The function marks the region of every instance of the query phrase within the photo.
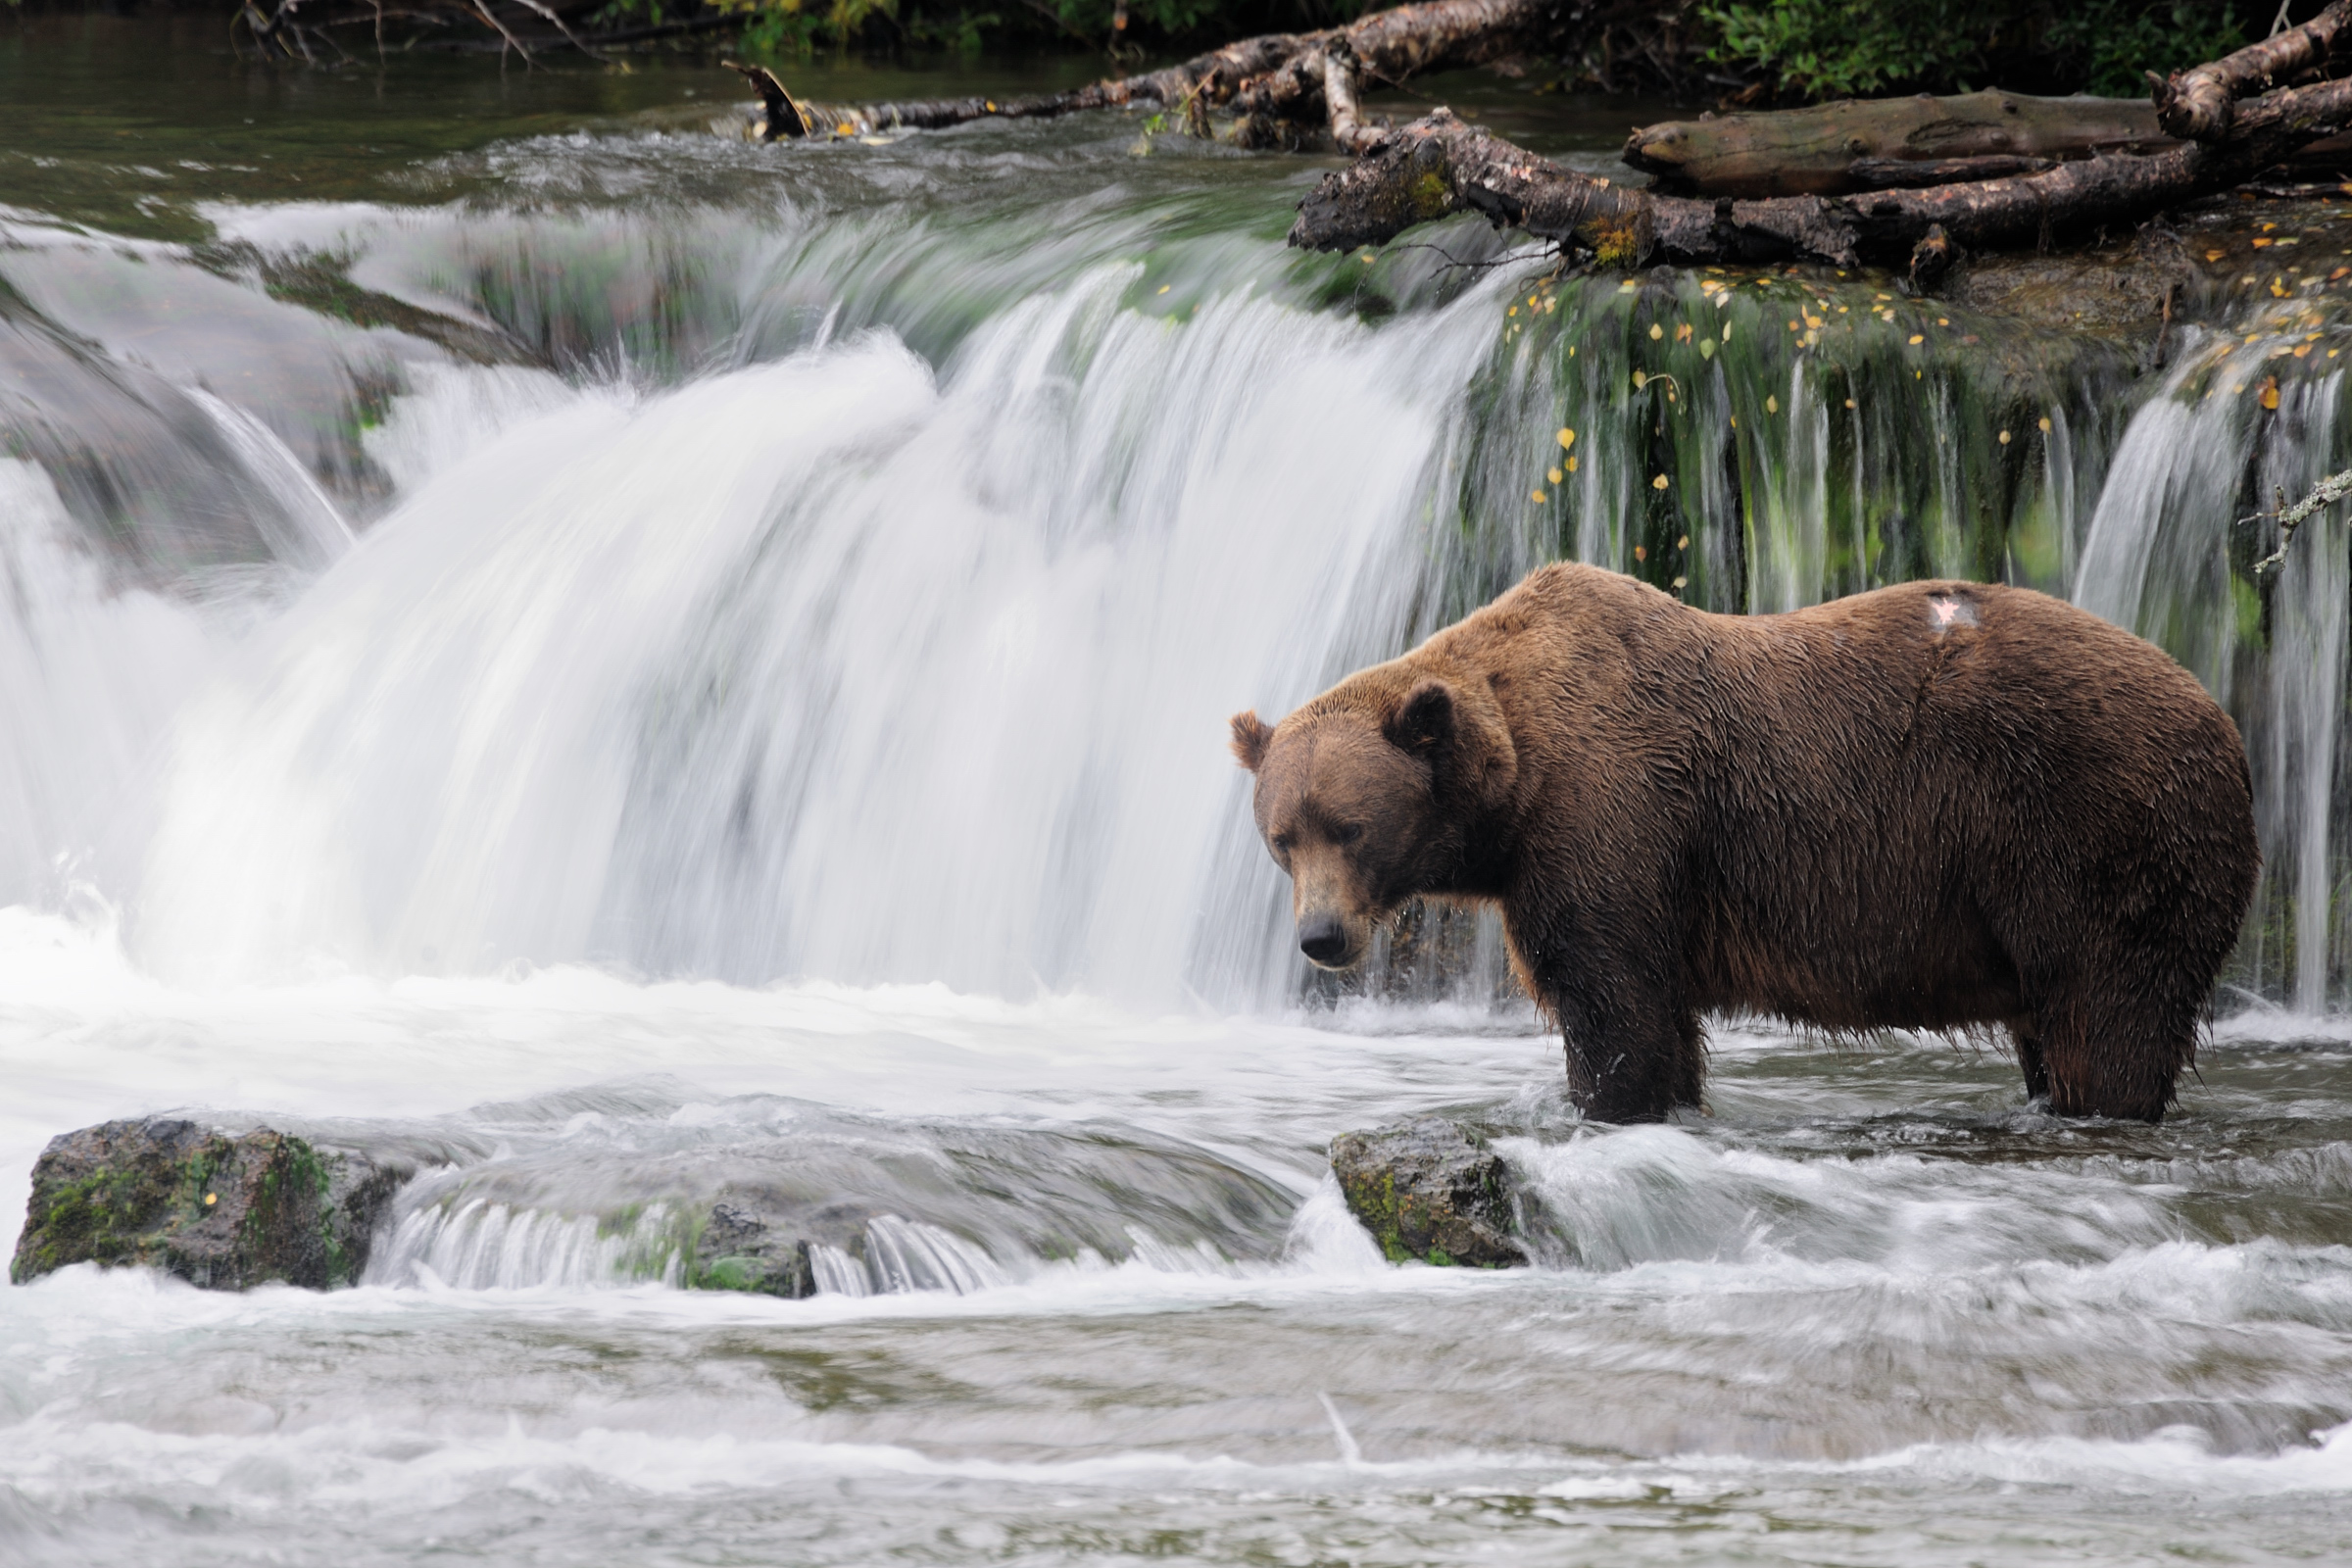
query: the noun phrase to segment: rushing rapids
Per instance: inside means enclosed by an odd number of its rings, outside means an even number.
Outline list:
[[[794,149],[729,141],[715,70],[509,81],[463,64],[395,66],[379,100],[354,78],[237,76],[200,55],[147,59],[151,103],[203,137],[88,120],[91,23],[0,45],[0,1209],[54,1132],[171,1105],[244,1111],[393,1148],[420,1167],[357,1290],[222,1297],[84,1267],[0,1292],[0,1551],[14,1561],[423,1560],[1110,1560],[2080,1561],[2328,1551],[2352,1473],[2352,1041],[2344,1006],[2346,557],[2339,524],[2312,524],[2266,603],[2233,518],[2344,464],[2335,205],[2186,303],[2163,344],[1904,296],[1883,277],[1777,270],[1572,277],[1459,224],[1384,256],[1303,257],[1279,242],[1314,161],[1200,148],[1116,116]],[[2033,1112],[1999,1055],[1930,1039],[1838,1053],[1735,1020],[1719,1027],[1708,1118],[1601,1135],[1563,1106],[1556,1045],[1510,996],[1491,922],[1419,918],[1344,993],[1305,976],[1221,733],[1236,707],[1275,712],[1563,555],[1630,569],[1712,609],[1771,611],[1921,574],[2002,576],[2064,594],[2165,644],[2231,707],[2248,738],[2268,870],[2201,1074],[2160,1129],[2064,1125]],[[1441,1108],[1475,1118],[1540,1201],[1525,1218],[1538,1267],[1508,1275],[1389,1267],[1340,1205],[1322,1152],[1340,1131]],[[808,1301],[690,1290],[692,1205],[745,1181],[835,1201]],[[1624,131],[1459,83],[1544,151],[1599,162]]]

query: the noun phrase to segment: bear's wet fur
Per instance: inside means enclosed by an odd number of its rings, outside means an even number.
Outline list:
[[[1234,751],[1255,775],[1254,815],[1274,857],[1292,875],[1301,945],[1316,961],[1342,967],[1360,959],[1372,926],[1414,895],[1498,905],[1521,980],[1563,1030],[1571,1094],[1589,1117],[1615,1122],[1656,1119],[1701,1096],[1704,1013],[1754,1011],[1833,1032],[2008,1028],[2031,1094],[2059,1114],[2157,1120],[2171,1104],[2250,901],[2260,863],[2246,763],[2235,724],[2191,675],[2156,647],[2068,604],[2029,590],[1957,581],[1906,583],[1785,614],[1738,616],[1702,612],[1629,577],[1583,565],[1552,565],[1401,658],[1356,673],[1269,728],[1251,712],[1233,719]]]

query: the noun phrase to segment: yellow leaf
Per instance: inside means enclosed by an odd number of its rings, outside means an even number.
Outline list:
[[[1577,439],[1576,433],[1572,428],[1562,427],[1557,434],[1557,442],[1564,450],[1572,447]]]
[[[1673,587],[1678,590],[1685,588],[1688,582],[1687,576],[1678,576],[1673,581]]]
[[[2038,428],[2045,433],[2049,433],[2053,428],[2051,419],[2047,416],[2041,416],[2038,421]]]
[[[1649,328],[1648,336],[1654,341],[1663,338],[1663,329],[1661,325],[1653,322]]]
[[[2274,376],[2265,379],[2261,389],[2260,398],[2261,406],[2266,410],[2275,411],[2278,408],[2279,399],[2277,381]]]
[[[1164,295],[1170,291],[1171,285],[1161,285],[1156,292],[1159,295]]]
[[[1766,408],[1768,414],[1776,414],[1780,411],[1776,395],[1767,397]]]
[[[1643,562],[1646,558],[1646,552],[1645,547],[1640,546],[1636,546],[1634,552],[1635,559],[1639,562]]]
[[[1511,317],[1515,317],[1518,313],[1518,308],[1515,304],[1506,311],[1506,316]]]
[[[1654,477],[1651,483],[1654,490],[1663,492],[1669,488],[1669,478],[1662,473]]]
[[[1531,492],[1531,500],[1538,504],[1544,504],[1546,499],[1545,493],[1539,489]]]
[[[2011,440],[2011,434],[2008,430],[2004,429],[1998,432],[1997,438],[1998,442],[2004,446],[2010,444]]]
[[[1913,346],[1917,346],[1923,343],[1925,337],[1921,334],[1913,334],[1908,338],[1908,343]]]
[[[1546,469],[1546,478],[1551,484],[1556,485],[1560,483],[1562,478],[1561,470],[1556,466]]]
[[[1567,472],[1572,474],[1578,471],[1579,460],[1573,457],[1566,460],[1565,466]]]
[[[1678,540],[1677,549],[1689,549],[1690,540],[1687,533]]]

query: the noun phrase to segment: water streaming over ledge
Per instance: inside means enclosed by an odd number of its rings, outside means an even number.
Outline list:
[[[1118,118],[811,150],[743,147],[653,74],[496,89],[564,110],[450,147],[383,119],[381,169],[226,114],[199,171],[55,122],[38,158],[1,149],[0,612],[0,1204],[13,1210],[42,1138],[102,1116],[180,1105],[247,1110],[416,1163],[360,1290],[218,1298],[87,1269],[0,1293],[0,1556],[81,1562],[252,1557],[845,1560],[1711,1560],[1791,1541],[1825,1560],[2072,1560],[2184,1550],[2324,1552],[2352,1473],[2347,1171],[2343,533],[2316,524],[2266,603],[2231,519],[2343,463],[2342,313],[2318,264],[2186,300],[2164,344],[1906,298],[1882,278],[1740,271],[1568,279],[1462,224],[1369,261],[1280,248],[1311,163],[1157,142]],[[2269,865],[2201,1082],[2161,1129],[2066,1126],[2023,1106],[2013,1066],[1930,1040],[1842,1054],[1725,1023],[1703,1119],[1596,1134],[1562,1103],[1556,1049],[1507,992],[1492,921],[1416,916],[1350,995],[1302,974],[1221,732],[1234,708],[1276,712],[1563,556],[1610,564],[1716,610],[1778,610],[1926,573],[2010,579],[2064,593],[2172,648],[2240,717]],[[1476,1119],[1525,1182],[1537,1268],[1506,1278],[1386,1266],[1336,1200],[1321,1152],[1334,1132],[1430,1109]],[[712,1201],[753,1199],[806,1226],[812,1299],[686,1289]],[[1545,146],[1601,163],[1623,127],[1609,123]]]
[[[1896,294],[1880,279],[1709,273],[1550,280],[1533,258],[1473,280],[1427,252],[1378,262],[1287,256],[1210,213],[1209,191],[1124,192],[1075,156],[1039,197],[982,217],[829,208],[840,192],[650,217],[623,201],[496,212],[288,207],[215,210],[212,251],[117,244],[21,219],[7,265],[18,376],[49,375],[15,423],[13,662],[24,797],[10,896],[56,898],[55,858],[127,912],[134,950],[161,973],[264,979],[324,959],[390,974],[587,958],[655,973],[947,983],[1009,996],[1075,986],[1150,1004],[1275,1004],[1303,983],[1215,734],[1236,706],[1279,712],[1351,665],[1396,652],[1551,558],[1610,564],[1718,610],[1780,610],[1921,574],[2008,578],[2064,593],[2165,643],[2233,708],[2254,760],[2268,873],[2234,984],[2313,1010],[2341,992],[2343,552],[2320,542],[2262,605],[2230,519],[2340,462],[2339,374],[2325,358],[2271,358],[2337,318],[2332,299],[2285,299],[2174,334],[2165,370],[2141,375],[2147,345],[2062,335]],[[293,348],[250,407],[209,392],[233,368],[163,302],[227,294]],[[472,363],[407,330],[336,318],[281,280],[298,273],[389,303],[544,367]],[[627,189],[646,149],[529,144],[495,155],[517,184]],[[94,679],[131,725],[97,791],[65,783],[87,738],[47,735],[40,715]],[[155,643],[104,674],[36,647],[134,615]],[[883,179],[895,147],[825,172],[846,184]],[[1271,233],[1279,190],[1228,193]],[[185,472],[237,499],[187,512]],[[2236,389],[2285,369],[2274,413]],[[216,651],[201,681],[177,641]],[[146,689],[175,694],[170,734]]]

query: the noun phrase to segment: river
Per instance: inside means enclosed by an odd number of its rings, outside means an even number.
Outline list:
[[[88,1266],[0,1291],[0,1556],[12,1563],[1974,1563],[2327,1560],[2352,1493],[2352,1018],[2346,1015],[2346,555],[2339,526],[2313,523],[2268,608],[2230,564],[2230,518],[2346,462],[2332,202],[2184,305],[2166,347],[1905,298],[1886,277],[1742,270],[1578,278],[1459,222],[1381,256],[1286,251],[1290,211],[1329,159],[1233,153],[1111,115],[798,147],[741,141],[740,82],[704,62],[643,61],[627,74],[416,56],[318,73],[237,65],[207,19],[0,22],[0,1238],[12,1239],[44,1142],[95,1120],[185,1107],[401,1149],[421,1163],[359,1288],[223,1295]],[[1770,611],[1925,573],[2005,576],[2064,594],[2165,643],[2232,708],[2249,740],[2267,871],[2181,1110],[2159,1128],[2060,1123],[2030,1108],[2001,1051],[1930,1037],[1835,1049],[1748,1019],[1717,1023],[1707,1111],[1659,1128],[1587,1129],[1565,1103],[1558,1045],[1509,990],[1491,922],[1433,918],[1345,986],[1306,975],[1222,728],[1239,707],[1274,714],[1561,556],[1631,569],[1713,609]],[[1342,1207],[1322,1152],[1335,1134],[1432,1109],[1478,1121],[1543,1202],[1542,1266],[1500,1273],[1389,1265]],[[824,1183],[869,1209],[859,1254],[806,1301],[682,1289],[664,1206],[751,1171]],[[1542,150],[1598,170],[1658,104],[1536,96],[1526,84],[1463,77],[1427,88]],[[794,84],[834,100],[1066,84],[1080,62],[925,70],[808,65]]]

